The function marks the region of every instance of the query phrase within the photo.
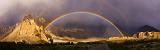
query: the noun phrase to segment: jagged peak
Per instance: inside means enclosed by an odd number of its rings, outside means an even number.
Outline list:
[[[149,32],[153,32],[151,31],[158,32],[159,32],[159,30],[153,27],[148,25],[143,25],[145,26],[140,27],[138,31],[139,32],[147,32],[145,31]]]
[[[2,37],[4,38],[0,40],[2,42],[23,42],[31,44],[46,43],[51,43],[54,39],[54,43],[56,41],[60,42],[58,41],[65,42],[67,41],[62,40],[63,38],[57,36],[52,33],[48,30],[44,29],[43,26],[38,25],[38,22],[35,20],[43,20],[43,18],[37,19],[39,18],[35,18],[31,15],[28,15],[26,16],[20,21],[16,24],[14,28],[10,33],[6,34],[6,36]]]
[[[46,34],[44,28],[43,30],[42,26],[39,26],[37,25],[32,17],[33,16],[27,15],[29,16],[25,16],[23,20],[24,21],[19,22],[15,27],[11,33],[6,36],[3,40],[4,41],[12,41],[16,42],[19,41],[17,42],[22,41],[27,41],[29,43],[40,43],[38,42],[39,40],[42,41],[40,40],[48,42],[47,37],[44,35]]]
[[[33,19],[32,15],[30,14],[26,15],[28,16],[24,16],[23,20],[29,19]]]

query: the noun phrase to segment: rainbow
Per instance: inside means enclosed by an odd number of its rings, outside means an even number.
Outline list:
[[[60,19],[66,16],[78,13],[84,13],[92,15],[97,16],[102,19],[108,22],[115,27],[118,32],[119,32],[121,36],[125,36],[123,34],[117,26],[112,22],[106,18],[100,15],[95,14],[97,13],[85,12],[72,12],[67,14],[66,14],[58,17],[54,20],[49,23],[45,28],[46,29],[51,25]]]

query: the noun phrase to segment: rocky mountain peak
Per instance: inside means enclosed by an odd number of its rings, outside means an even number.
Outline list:
[[[25,41],[27,43],[32,43],[30,44],[35,43],[33,44],[38,43],[46,43],[44,42],[48,43],[52,42],[49,40],[52,39],[53,35],[55,38],[55,35],[54,35],[48,31],[43,29],[43,26],[38,26],[35,21],[32,17],[31,15],[27,15],[29,16],[25,16],[23,20],[23,21],[20,22],[16,24],[15,28],[13,29],[11,33],[10,33],[3,39],[0,41],[14,42],[24,42]]]
[[[155,32],[159,32],[159,30],[153,27],[148,25],[145,25],[141,27],[138,29],[138,32],[150,32],[154,31]]]

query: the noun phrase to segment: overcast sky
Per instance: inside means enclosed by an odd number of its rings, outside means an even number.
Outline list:
[[[73,12],[84,11],[98,14],[103,16],[114,22],[114,23],[118,25],[118,27],[122,29],[124,31],[128,32],[132,32],[137,31],[135,30],[141,26],[145,25],[149,25],[153,26],[158,29],[160,29],[160,21],[159,23],[160,15],[160,0],[0,0],[0,24],[3,25],[11,25],[16,23],[21,18],[25,15],[27,14],[31,14],[35,16],[43,16],[47,19],[51,20],[55,18],[64,14],[70,13]]]

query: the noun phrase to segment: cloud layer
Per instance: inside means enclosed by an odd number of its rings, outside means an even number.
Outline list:
[[[13,0],[0,0],[0,23],[3,24],[10,24],[10,25],[14,24],[23,16],[27,14],[31,14],[35,16],[45,16],[48,20],[52,20],[56,17],[67,13],[78,11],[87,11],[89,12],[96,13],[103,16],[108,18],[118,25],[123,31],[128,32],[135,32],[138,27],[145,25],[150,25],[156,27],[158,29],[160,29],[160,25],[159,21],[160,17],[159,18],[160,9],[159,4],[160,6],[160,1],[158,0]]]

